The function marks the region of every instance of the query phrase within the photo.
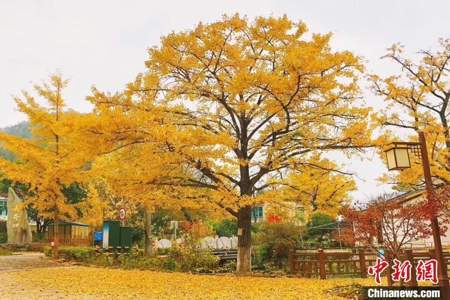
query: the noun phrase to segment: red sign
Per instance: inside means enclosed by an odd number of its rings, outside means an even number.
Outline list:
[[[126,216],[126,210],[123,208],[119,210],[119,218],[120,220],[124,220]]]

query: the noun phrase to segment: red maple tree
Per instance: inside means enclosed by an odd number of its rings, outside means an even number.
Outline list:
[[[343,209],[342,214],[348,226],[342,230],[340,237],[344,243],[368,247],[376,250],[382,248],[392,253],[393,257],[397,257],[404,247],[415,240],[426,238],[432,234],[429,220],[434,213],[439,216],[442,234],[444,234],[447,229],[448,218],[445,212],[450,193],[449,188],[437,190],[432,196],[432,201],[414,201],[402,202],[403,198],[393,198],[389,195],[383,195],[363,206],[359,205],[355,207]]]

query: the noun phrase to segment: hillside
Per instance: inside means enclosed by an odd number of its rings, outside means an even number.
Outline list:
[[[29,129],[29,125],[28,122],[24,121],[15,125],[3,128],[0,129],[0,130],[12,135],[14,135],[26,138],[31,138],[31,133]],[[0,156],[4,157],[9,160],[14,160],[14,155],[8,151],[0,147]]]

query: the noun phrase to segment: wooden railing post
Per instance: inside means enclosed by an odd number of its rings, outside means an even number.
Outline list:
[[[352,261],[352,273],[356,275],[358,271],[357,264],[357,262],[355,258],[357,254],[356,250],[354,247],[352,250],[352,257],[351,255]]]
[[[307,261],[305,267],[305,274],[304,276],[308,278],[310,278],[312,274],[312,263],[311,261]]]
[[[294,274],[295,270],[294,269],[294,257],[295,249],[290,249],[288,255],[288,267],[291,274]]]
[[[318,250],[319,269],[320,279],[326,279],[326,270],[325,266],[326,260],[326,255],[322,248]]]
[[[416,266],[414,260],[413,252],[412,249],[407,249],[406,251],[405,249],[406,259],[406,260],[410,261],[411,265],[412,265],[411,270],[411,280],[409,284],[409,285],[413,287],[417,287],[418,285],[417,279],[416,276]]]
[[[360,249],[359,252],[359,262],[361,278],[367,278],[367,269],[366,265],[365,254],[364,249]]]

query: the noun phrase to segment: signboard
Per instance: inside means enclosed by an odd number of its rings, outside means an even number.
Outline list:
[[[125,220],[126,214],[126,210],[123,208],[122,207],[119,211],[119,218],[121,221]]]
[[[178,229],[178,221],[170,221],[170,228],[175,230]]]

